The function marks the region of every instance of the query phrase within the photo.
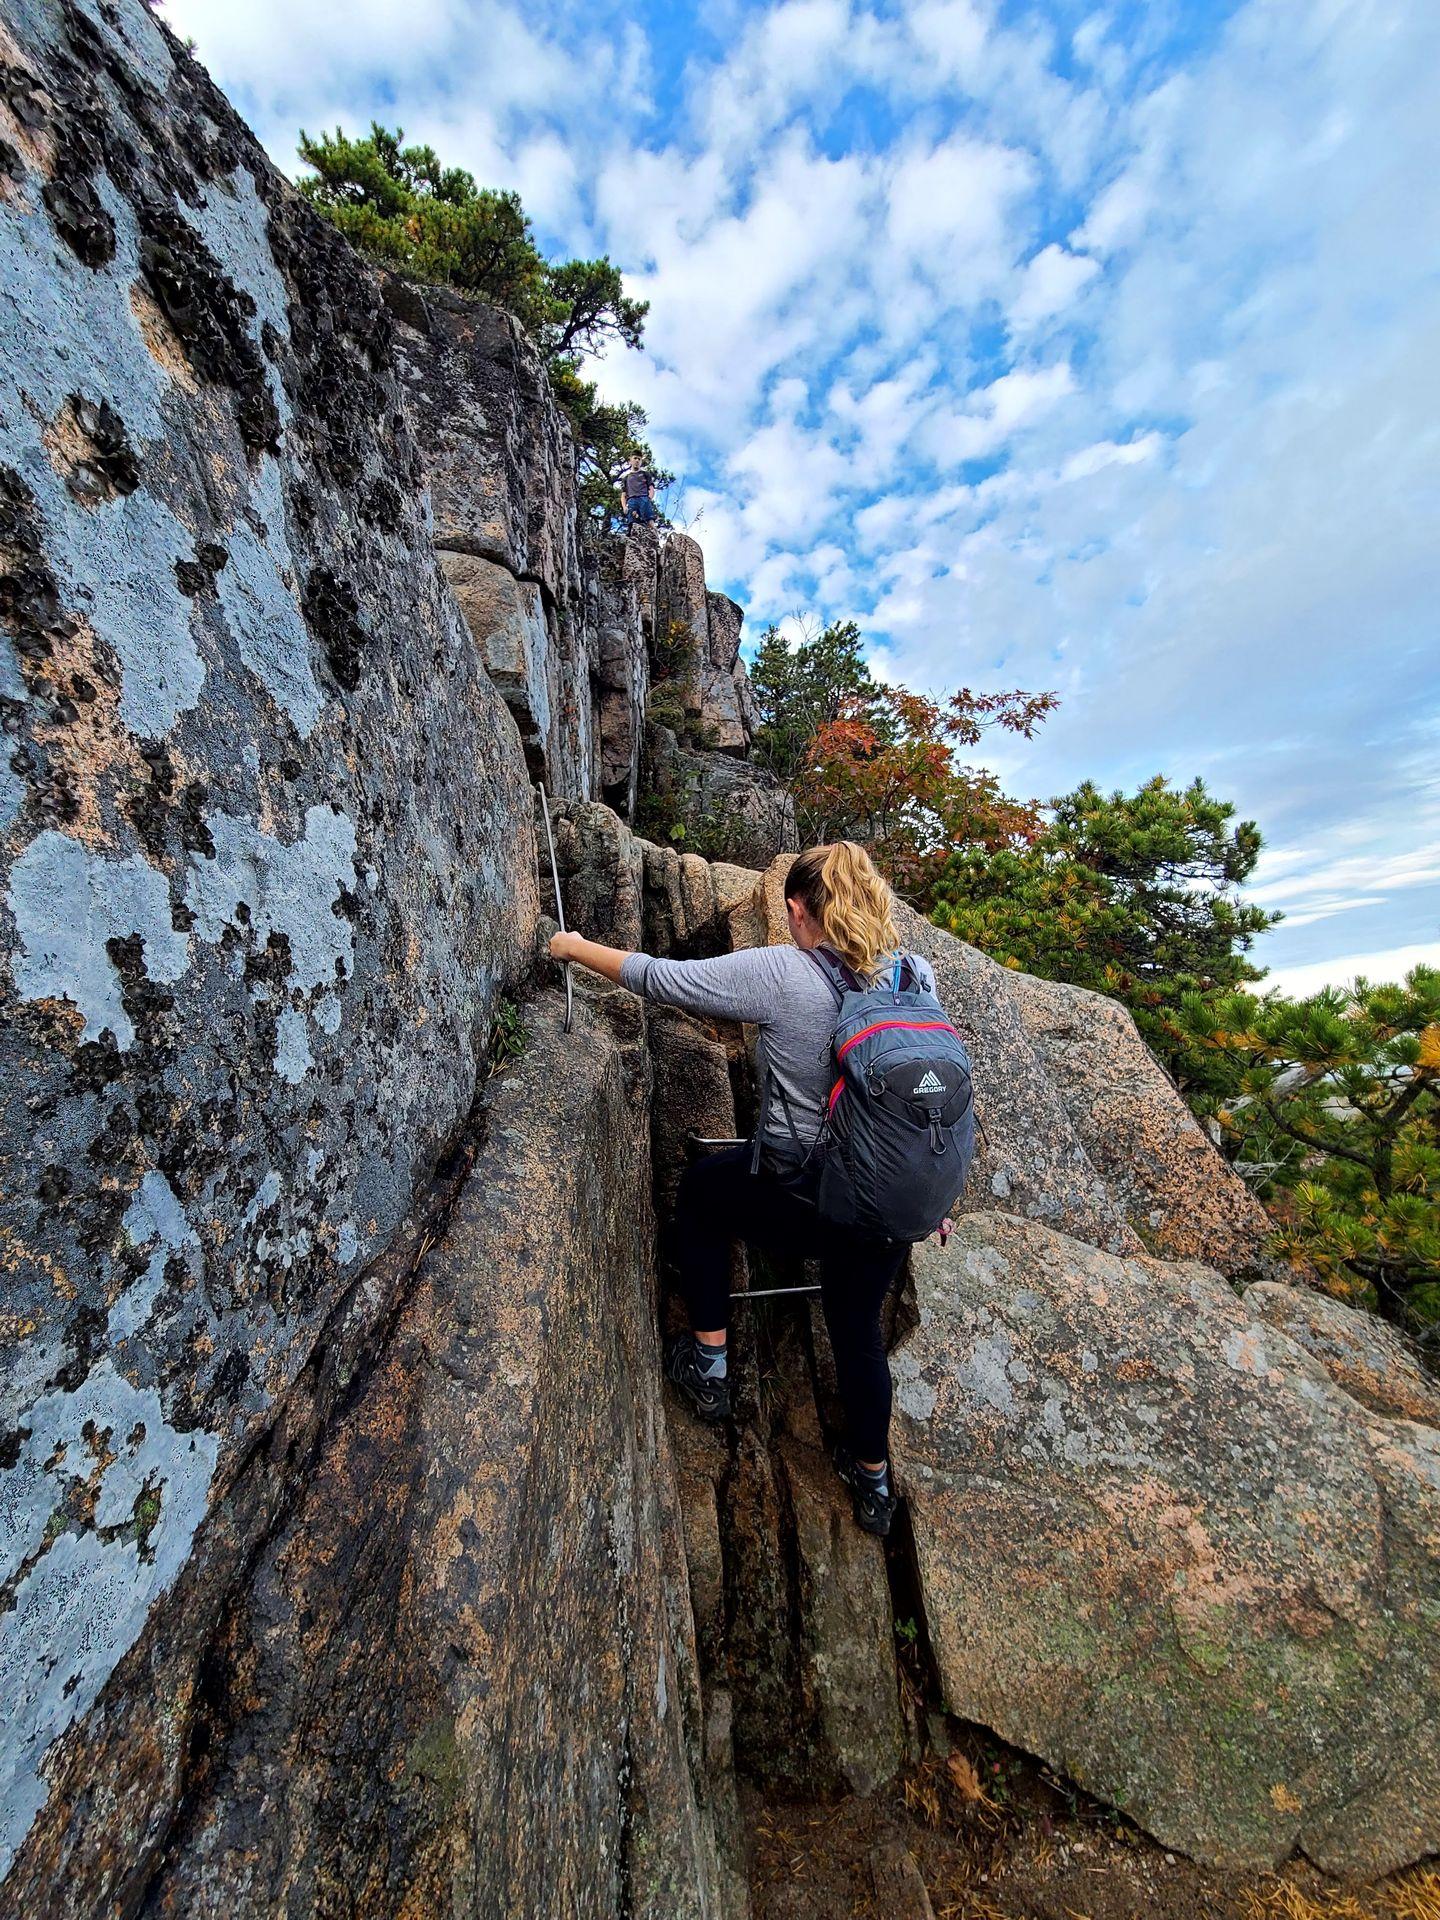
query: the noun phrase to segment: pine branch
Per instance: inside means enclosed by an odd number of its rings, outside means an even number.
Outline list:
[[[1284,1118],[1271,1101],[1262,1097],[1261,1104],[1271,1120],[1281,1131],[1313,1151],[1349,1160],[1373,1175],[1374,1169],[1372,1161],[1357,1150],[1325,1138],[1306,1134]]]
[[[1376,1117],[1376,1124],[1388,1132],[1392,1132],[1409,1109],[1427,1088],[1430,1076],[1421,1070],[1414,1070],[1408,1084],[1384,1112]]]

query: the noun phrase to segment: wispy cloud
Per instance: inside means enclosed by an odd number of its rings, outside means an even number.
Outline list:
[[[167,10],[286,163],[296,126],[387,116],[497,184],[517,184],[555,247],[609,249],[653,306],[646,355],[616,354],[601,380],[649,407],[660,452],[681,474],[716,576],[751,609],[751,631],[802,606],[865,620],[885,671],[931,685],[996,682],[1058,687],[1065,704],[1036,746],[1001,743],[995,763],[1021,789],[1053,794],[1089,774],[1110,785],[1200,772],[1267,830],[1261,897],[1292,914],[1261,956],[1296,965],[1423,940],[1440,931],[1440,648],[1436,644],[1440,470],[1440,203],[1433,191],[1433,131],[1440,112],[1440,10],[1399,1],[1226,0],[1085,14],[1062,0],[727,0],[638,10],[615,0],[362,0],[341,11],[316,0],[171,0]]]
[[[1361,977],[1376,985],[1402,980],[1417,965],[1440,967],[1440,940],[1360,953],[1344,953],[1321,961],[1275,969],[1259,991],[1276,989],[1290,996],[1301,997],[1315,993],[1327,986],[1348,986]]]

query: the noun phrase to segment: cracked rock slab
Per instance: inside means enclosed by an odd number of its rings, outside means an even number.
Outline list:
[[[917,1248],[914,1269],[919,1323],[897,1349],[894,1460],[910,1508],[929,1630],[948,1708],[1040,1756],[1171,1845],[1210,1865],[1272,1867],[1298,1848],[1328,1872],[1372,1876],[1413,1861],[1440,1845],[1440,1435],[1409,1421],[1381,1418],[1337,1387],[1315,1358],[1202,1265],[1114,1255],[1011,1216],[965,1216],[948,1251]]]

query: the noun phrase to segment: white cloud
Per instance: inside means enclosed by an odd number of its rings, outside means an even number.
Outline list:
[[[1434,636],[1440,404],[1440,203],[1432,191],[1440,12],[1401,0],[1241,0],[1231,10],[1000,8],[996,0],[714,0],[676,73],[677,17],[606,0],[361,0],[341,11],[312,0],[171,0],[167,10],[287,164],[296,126],[395,120],[492,184],[515,184],[557,248],[610,251],[652,307],[645,355],[615,351],[597,371],[607,393],[640,399],[721,583],[762,619],[801,608],[861,616],[890,673],[933,688],[964,681],[1057,687],[1065,704],[1035,745],[995,741],[994,763],[1024,791],[1202,773],[1267,829],[1262,895],[1291,916],[1265,943],[1289,964],[1412,944],[1440,928],[1440,887],[1425,849],[1440,839],[1440,740]]]
[[[1041,415],[1075,389],[1070,364],[1062,360],[1045,367],[1014,369],[968,397],[963,408],[931,413],[917,435],[918,444],[941,469],[984,458],[1003,446],[1018,430]]]
[[[1320,856],[1308,872],[1295,872],[1293,859],[1289,863],[1291,870],[1280,877],[1269,877],[1263,864],[1260,881],[1250,889],[1253,899],[1268,904],[1280,904],[1310,894],[1340,895],[1380,888],[1387,892],[1429,885],[1440,881],[1440,839],[1426,846],[1388,855],[1370,853],[1343,858]]]
[[[899,160],[889,181],[887,236],[900,258],[944,290],[952,304],[974,306],[1000,283],[1012,265],[1018,248],[1017,209],[1036,181],[1035,162],[1023,151],[958,135],[930,147],[912,149]]]
[[[203,56],[231,90],[252,89],[262,94],[295,89],[320,66],[326,86],[332,88],[340,72],[413,72],[431,53],[449,43],[463,28],[469,10],[458,0],[409,0],[403,7],[392,0],[350,0],[341,18],[329,0],[244,0],[244,4],[216,4],[214,0],[166,0],[165,20],[180,36],[196,36]]]
[[[1418,965],[1440,967],[1440,941],[1411,944],[1360,953],[1348,953],[1317,962],[1273,969],[1256,990],[1262,993],[1277,990],[1290,997],[1307,997],[1329,986],[1348,987],[1359,977],[1378,985],[1399,982]]]
[[[735,158],[744,159],[799,108],[835,79],[854,58],[853,35],[864,30],[863,18],[857,23],[847,0],[782,0],[751,18],[721,67],[696,67],[691,74],[692,109],[697,113],[706,144]]]
[[[1154,203],[1154,191],[1138,168],[1123,174],[1106,188],[1094,202],[1086,220],[1071,237],[1071,245],[1105,255],[1138,238]]]
[[[1109,465],[1132,465],[1155,458],[1163,446],[1162,436],[1154,431],[1124,443],[1109,441],[1097,442],[1068,456],[1059,471],[1059,481],[1066,483],[1087,478]]]
[[[935,72],[950,83],[978,83],[981,77],[981,60],[989,32],[988,12],[973,4],[971,0],[924,0],[908,10],[908,27],[922,55]]]
[[[524,6],[513,0],[353,0],[341,9],[327,0],[165,0],[164,19],[179,35],[196,39],[199,51],[284,171],[297,173],[296,133],[302,125],[313,135],[342,123],[351,132],[364,131],[372,117],[403,128],[408,141],[445,140],[442,158],[470,168],[485,185],[529,185],[539,202],[557,166],[540,167],[546,121],[553,136],[563,133],[577,166],[599,149],[592,130],[615,126],[617,113],[637,111],[643,102],[645,44],[636,26],[622,15],[613,23],[564,8]],[[515,148],[536,147],[528,166]]]
[[[1025,266],[1019,290],[1011,302],[1008,317],[1010,325],[1015,331],[1026,331],[1069,308],[1080,291],[1099,271],[1098,262],[1072,252],[1054,242],[1035,255]]]

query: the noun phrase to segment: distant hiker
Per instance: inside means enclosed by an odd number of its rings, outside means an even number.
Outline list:
[[[973,1113],[968,1056],[934,997],[934,974],[921,957],[900,952],[891,892],[862,846],[842,841],[797,856],[786,879],[786,911],[793,944],[746,949],[711,959],[677,961],[609,948],[570,932],[553,936],[552,957],[576,961],[650,999],[708,1017],[758,1025],[757,1070],[764,1097],[754,1140],[696,1159],[681,1179],[674,1223],[676,1261],[693,1331],[666,1342],[666,1373],[703,1419],[728,1418],[727,1341],[732,1239],[784,1257],[819,1257],[823,1300],[850,1442],[834,1456],[862,1529],[887,1534],[895,1505],[888,1464],[891,1383],[881,1325],[882,1306],[913,1242],[932,1232],[961,1188],[973,1149]]]
[[[637,522],[648,523],[656,519],[654,476],[644,465],[641,454],[637,452],[629,456],[630,465],[617,484],[621,495],[627,528]]]

